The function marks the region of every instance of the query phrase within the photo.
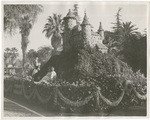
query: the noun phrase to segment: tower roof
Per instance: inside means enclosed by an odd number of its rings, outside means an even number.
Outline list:
[[[64,19],[71,18],[76,19],[75,15],[74,14],[71,10],[70,8],[69,11],[66,16],[65,18],[64,16]]]
[[[86,12],[85,12],[83,20],[82,25],[90,25],[90,24],[87,17]]]
[[[102,26],[101,21],[99,27],[98,32],[103,31],[103,30]]]

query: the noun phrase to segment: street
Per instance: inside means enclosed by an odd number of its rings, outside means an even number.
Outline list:
[[[4,117],[39,117],[43,116],[38,113],[30,109],[15,102],[6,98],[4,98]]]
[[[60,113],[52,113],[49,111],[45,110],[42,108],[38,106],[32,105],[34,104],[29,104],[26,102],[20,100],[16,100],[12,98],[4,98],[4,117],[44,117],[61,116],[87,116],[88,115],[81,114],[76,114]],[[108,114],[99,113],[95,114],[97,113],[88,114],[89,117],[90,116],[146,116],[146,108],[144,107],[136,106],[134,107],[129,107],[128,109],[124,110],[120,110],[112,111],[112,112]]]

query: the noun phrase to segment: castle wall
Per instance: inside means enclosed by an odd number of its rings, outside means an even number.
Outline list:
[[[81,31],[72,31],[71,35],[69,39],[70,39],[69,42],[70,40],[70,45],[75,48],[83,48],[84,47],[84,43],[83,32]],[[88,39],[88,43],[91,47],[95,47],[96,43],[98,46],[100,51],[102,51],[102,53],[107,53],[107,47],[102,43],[103,39],[99,34],[93,32],[91,36],[88,37],[91,39]]]
[[[72,32],[71,30],[75,27],[73,26],[76,26],[76,20],[72,18],[67,18],[69,19],[65,19],[65,28],[63,36],[63,49],[64,51],[68,51],[71,47],[71,39],[70,39]]]
[[[96,44],[98,46],[100,51],[102,51],[102,53],[107,53],[108,49],[107,48],[103,43],[103,38],[104,40],[103,36],[98,35],[100,34],[94,33],[93,33],[91,37],[91,41],[89,41],[89,43],[91,47],[95,47]]]
[[[72,48],[84,48],[88,43],[91,47],[95,47],[97,45],[99,48],[103,53],[107,53],[107,48],[102,42],[104,38],[103,39],[103,34],[101,34],[101,35],[92,31],[91,32],[91,27],[90,25],[86,25],[86,24],[81,26],[77,26],[76,24],[76,20],[71,18],[65,20],[65,28],[63,36],[63,49],[64,51],[68,51]]]
[[[100,35],[96,34],[98,35],[91,35],[91,41],[90,39],[89,43],[91,47],[95,47],[96,43],[99,47],[99,44],[102,44],[102,37],[101,39]]]
[[[71,45],[76,48],[83,48],[83,44],[82,33],[81,31],[76,31],[78,32],[73,33],[70,38],[71,42]]]
[[[70,43],[70,39],[71,31],[69,30],[65,30],[64,34],[63,35],[63,49],[65,52],[69,50],[71,47]]]

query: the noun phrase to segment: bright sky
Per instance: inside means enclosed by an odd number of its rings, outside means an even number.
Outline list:
[[[111,29],[113,25],[111,23],[115,22],[115,15],[119,7],[120,8],[121,6],[122,10],[121,13],[122,17],[121,17],[123,22],[131,21],[134,24],[138,27],[140,32],[143,32],[147,25],[147,8],[146,4],[141,4],[127,3],[121,2],[118,4],[107,4],[104,2],[99,2],[95,3],[93,2],[89,3],[83,2],[79,2],[79,14],[81,18],[81,20],[83,19],[84,11],[86,8],[87,15],[91,24],[92,24],[93,28],[94,26],[93,30],[97,30],[99,26],[99,23],[101,20],[104,31],[105,30],[113,30]],[[58,2],[60,3],[55,3],[43,4],[44,10],[44,12],[39,15],[38,18],[37,22],[34,25],[31,31],[29,38],[30,43],[29,44],[27,50],[31,49],[35,49],[36,50],[41,46],[50,46],[51,44],[50,39],[48,39],[44,36],[46,35],[42,33],[44,26],[47,21],[48,16],[51,16],[53,13],[62,14],[63,18],[67,14],[69,9],[73,9],[73,4],[75,3],[66,2],[62,2],[64,3]],[[21,57],[22,56],[21,49],[21,36],[17,31],[15,35],[11,37],[7,35],[5,35],[4,40],[4,48],[9,47],[15,47],[19,50],[20,56]]]

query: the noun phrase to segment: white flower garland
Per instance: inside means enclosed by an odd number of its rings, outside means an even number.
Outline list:
[[[119,104],[122,100],[123,98],[128,85],[132,84],[133,83],[129,80],[126,80],[125,83],[125,85],[120,97],[119,96],[118,100],[112,102],[103,96],[100,91],[101,91],[101,88],[100,87],[96,87],[97,89],[97,94],[98,92],[97,97],[97,103],[99,106],[99,96],[107,105],[115,107],[115,106],[119,105]],[[140,95],[133,87],[132,85],[132,89],[137,97],[142,100],[146,100],[147,99],[147,95]]]
[[[133,87],[133,90],[135,94],[138,98],[142,100],[146,100],[147,98],[147,94],[143,95],[139,94]]]
[[[57,88],[57,93],[60,99],[65,103],[71,106],[79,107],[84,105],[88,103],[93,97],[93,94],[87,97],[83,100],[81,101],[77,101],[75,102],[70,100],[62,95],[62,94]]]
[[[122,100],[124,96],[125,92],[123,89],[123,93],[122,91],[121,95],[118,100],[112,102],[103,96],[100,91],[97,91],[99,95],[99,96],[107,105],[112,106],[117,106]]]
[[[79,101],[72,101],[65,97],[63,95],[59,90],[57,87],[56,90],[54,94],[55,98],[54,96],[54,102],[57,103],[57,97],[58,97],[66,104],[72,106],[78,107],[82,106],[86,104],[93,98],[95,94],[94,93],[90,95],[83,100]],[[119,104],[122,100],[123,98],[128,85],[130,84],[132,85],[132,83],[132,82],[128,80],[128,81],[125,82],[125,85],[123,90],[119,98],[117,99],[119,100],[113,101],[113,102],[104,97],[101,92],[101,88],[99,87],[95,87],[97,88],[96,95],[97,106],[99,106],[99,99],[101,98],[107,105],[115,107],[115,106],[119,105]],[[51,95],[46,98],[42,98],[39,93],[36,87],[35,85],[35,87],[31,93],[29,94],[31,95],[27,95],[25,88],[25,83],[24,85],[25,80],[20,81],[22,82],[21,90],[24,97],[28,100],[29,100],[33,97],[37,97],[40,102],[43,103],[48,103],[50,101],[51,97]],[[146,100],[147,98],[147,93],[146,95],[142,95],[137,92],[136,89],[133,88],[133,85],[132,88],[132,89],[135,94],[138,98],[142,100]],[[4,91],[7,92],[12,91],[10,90],[15,90],[11,84],[7,87],[9,88],[4,87]]]

